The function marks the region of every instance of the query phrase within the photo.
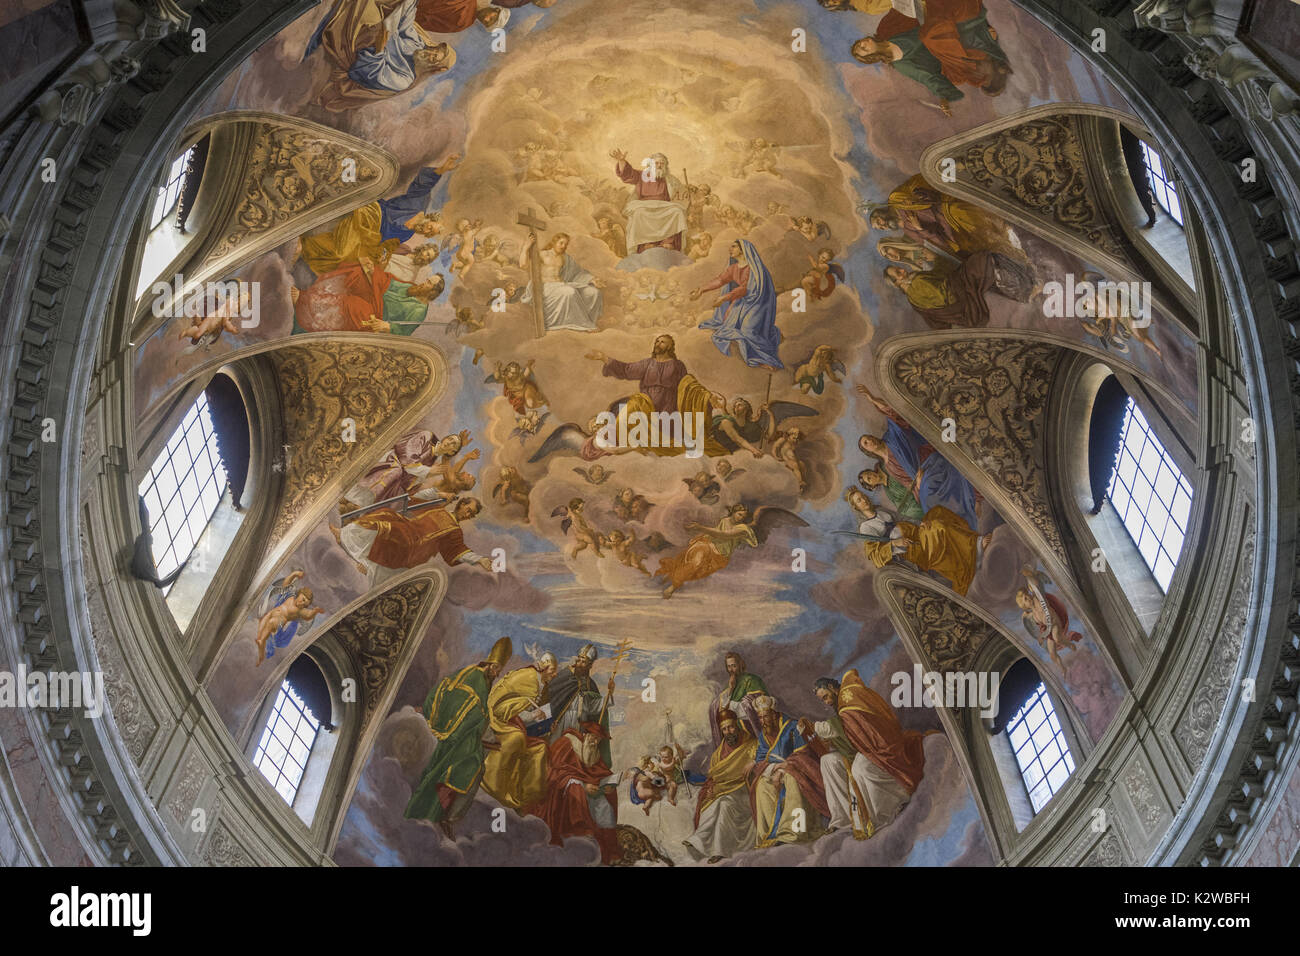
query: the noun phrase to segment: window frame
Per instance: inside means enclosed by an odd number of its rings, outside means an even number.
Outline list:
[[[149,517],[149,531],[153,539],[153,559],[158,576],[163,579],[189,560],[229,489],[229,482],[217,450],[216,435],[209,412],[206,394],[201,390],[156,455],[137,486],[137,494],[144,498]],[[218,488],[209,505],[204,506],[204,496],[214,483]],[[176,545],[184,537],[190,538],[188,547],[182,555]],[[192,518],[205,511],[201,527],[195,530]],[[179,519],[172,511],[172,505],[179,500],[181,507]],[[203,478],[196,477],[201,463],[204,469]],[[197,430],[199,444],[191,440]],[[177,466],[185,455],[184,469]],[[176,529],[172,528],[173,519],[177,521]],[[170,555],[171,563],[163,563]]]
[[[169,215],[175,210],[184,186],[190,161],[196,144],[192,144],[173,161],[165,181],[162,185],[158,186],[147,232],[151,234],[160,226],[164,226]]]
[[[1139,138],[1139,142],[1142,148],[1143,162],[1151,182],[1151,188],[1154,201],[1180,228],[1184,228],[1184,219],[1183,212],[1174,181],[1172,172],[1163,156],[1147,142]]]
[[[1050,691],[1040,676],[1040,682],[1008,721],[1003,733],[1009,743],[1035,818],[1068,783],[1078,767]],[[1027,730],[1024,740],[1017,747],[1015,731],[1026,726],[1039,706],[1043,708],[1043,715],[1032,728]],[[1063,763],[1066,767],[1066,772],[1057,785],[1052,783],[1052,772]],[[1058,750],[1050,765],[1044,765],[1044,755],[1054,745]],[[1038,733],[1045,726],[1048,731],[1047,740],[1040,748]],[[1043,784],[1047,784],[1048,794],[1040,800],[1035,794]],[[1042,775],[1031,783],[1030,774],[1036,764]],[[1032,751],[1032,757],[1021,758],[1026,749]]]
[[[285,801],[290,808],[294,808],[322,729],[322,722],[296,694],[285,675],[278,687],[253,751],[252,763],[268,783]],[[306,752],[300,764],[291,747],[298,741],[306,745]],[[274,741],[284,753],[278,761],[267,748]],[[281,781],[288,781],[292,793],[288,796],[280,787]],[[310,741],[300,731],[305,724],[311,729]],[[288,765],[291,761],[296,767],[296,777],[291,778]],[[275,775],[268,773],[267,765],[274,767]],[[280,736],[281,727],[289,739]]]
[[[1185,545],[1195,497],[1194,489],[1131,394],[1128,399],[1111,481],[1107,491],[1107,505],[1112,508],[1162,593],[1167,594]],[[1171,475],[1172,485],[1167,496],[1160,488],[1168,486],[1162,480],[1166,474]],[[1124,477],[1124,464],[1132,461],[1133,470],[1129,478]],[[1154,542],[1154,549],[1149,557],[1143,542]],[[1177,536],[1176,547],[1170,547],[1172,533]],[[1134,428],[1140,432],[1135,438]]]

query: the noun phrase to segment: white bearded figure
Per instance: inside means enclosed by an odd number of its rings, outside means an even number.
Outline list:
[[[645,159],[639,169],[630,165],[624,152],[615,149],[610,155],[617,160],[616,173],[624,182],[635,185],[636,189],[623,211],[627,221],[627,245],[630,252],[641,252],[656,245],[682,253],[682,237],[687,227],[688,191],[679,179],[670,174],[668,160],[664,154],[656,153]]]

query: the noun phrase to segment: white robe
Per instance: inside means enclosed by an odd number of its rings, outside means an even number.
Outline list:
[[[830,816],[829,829],[851,828],[864,833],[869,819],[874,831],[891,823],[908,803],[911,795],[895,777],[862,753],[854,753],[846,767],[846,756],[836,746],[837,741],[842,747],[848,743],[837,720],[816,722],[813,729],[817,735],[831,745],[831,751],[820,759],[820,764]],[[867,806],[862,807],[857,800],[859,794]]]
[[[546,329],[571,329],[583,331],[594,331],[603,308],[603,292],[593,285],[594,275],[581,268],[566,252],[559,282],[543,282],[542,304]],[[533,300],[533,285],[530,281],[520,301],[529,305]]]
[[[753,849],[756,844],[756,829],[747,787],[741,788],[718,798],[708,805],[701,814],[699,825],[686,843],[687,847],[705,859],[717,856],[726,857],[745,850]]]
[[[669,176],[667,182],[670,200],[644,200],[633,197],[625,206],[623,212],[627,220],[626,240],[629,253],[634,253],[639,245],[660,242],[688,229],[686,191],[675,177]]]

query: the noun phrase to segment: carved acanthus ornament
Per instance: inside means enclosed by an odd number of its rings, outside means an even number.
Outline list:
[[[292,126],[261,121],[253,131],[238,204],[228,221],[221,226],[218,239],[204,258],[205,265],[229,256],[232,252],[311,209],[352,194],[370,192],[364,188],[378,183],[387,167],[371,158],[374,149],[360,150],[357,143]]]
[[[426,578],[413,580],[397,586],[358,608],[331,629],[331,634],[339,639],[355,663],[362,687],[365,718],[369,720],[382,698],[393,671],[408,642],[418,638],[412,632],[433,587],[433,582]]]
[[[1058,346],[1012,338],[972,337],[900,349],[891,359],[887,377],[937,425],[945,419],[953,419],[957,447],[994,482],[1026,517],[1049,548],[1063,563],[1068,559],[1049,505],[1043,459],[1042,418],[1059,354]]]
[[[1044,116],[1000,130],[966,145],[957,157],[957,166],[972,183],[1055,226],[1109,256],[1121,259],[1126,255],[1090,181],[1077,114]]]
[[[907,619],[907,626],[927,659],[923,663],[926,669],[945,673],[951,671],[970,671],[972,662],[985,641],[997,634],[996,628],[945,593],[920,587],[905,581],[891,580],[889,586],[897,605]]]
[[[375,345],[314,340],[310,346],[289,346],[269,353],[280,387],[284,417],[284,437],[287,448],[277,464],[286,474],[283,500],[272,531],[271,542],[278,541],[331,480],[356,462],[358,454],[369,448],[385,424],[404,414],[418,396],[425,394],[436,372],[429,359],[419,353],[385,346],[377,334]],[[345,434],[356,440],[345,441]]]

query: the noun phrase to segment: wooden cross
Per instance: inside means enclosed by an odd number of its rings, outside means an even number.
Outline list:
[[[530,276],[532,284],[532,303],[537,337],[542,337],[546,330],[543,303],[543,288],[540,253],[537,245],[538,233],[547,229],[547,223],[536,216],[531,207],[527,207],[518,217],[518,224],[529,228],[531,237],[535,240],[530,251]]]

